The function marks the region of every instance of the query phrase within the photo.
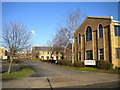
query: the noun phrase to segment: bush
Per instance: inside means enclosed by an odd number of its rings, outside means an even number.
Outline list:
[[[76,67],[84,67],[84,66],[83,62],[79,61],[80,62],[77,62],[73,65]]]
[[[13,59],[13,63],[22,63],[23,61],[19,59]],[[6,60],[10,63],[10,59]]]
[[[22,63],[23,61],[18,59],[14,59],[13,62],[14,63]]]
[[[113,64],[107,61],[99,60],[97,62],[97,68],[101,69],[105,69],[108,70],[112,69]]]
[[[68,66],[72,66],[73,65],[71,61],[69,60],[58,60],[58,64],[61,65]]]

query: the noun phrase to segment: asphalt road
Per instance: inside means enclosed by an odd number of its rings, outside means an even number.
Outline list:
[[[50,88],[50,84],[53,88],[82,88],[86,87],[90,88],[92,87],[99,88],[106,88],[119,87],[117,86],[116,86],[118,82],[118,78],[120,80],[118,77],[118,74],[110,74],[106,73],[90,72],[80,71],[65,69],[53,64],[43,62],[39,61],[27,61],[22,64],[23,65],[25,65],[32,69],[35,73],[32,75],[28,77],[16,80],[6,81],[5,83],[3,80],[3,87],[6,88],[38,88]]]
[[[81,86],[76,86],[64,87],[65,88],[120,88],[120,81],[115,81],[117,82],[110,82],[106,83],[94,84],[90,85],[92,84],[89,85]]]
[[[1,62],[3,61],[0,62],[0,66],[1,70],[0,68],[0,73],[3,73],[8,71],[9,63],[5,61]],[[11,67],[11,71],[14,72],[20,70],[20,67],[22,66],[18,65],[17,65],[13,63]]]

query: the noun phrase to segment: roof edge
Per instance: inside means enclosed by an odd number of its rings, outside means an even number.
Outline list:
[[[102,19],[109,19],[113,20],[113,16],[87,16],[87,18],[91,18]]]

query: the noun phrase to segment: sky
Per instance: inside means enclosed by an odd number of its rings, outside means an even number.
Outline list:
[[[31,30],[32,36],[31,41],[33,46],[47,46],[47,42],[52,38],[52,35],[55,35],[56,31],[56,29],[58,26],[58,24],[62,24],[60,25],[65,26],[65,20],[69,12],[75,11],[78,8],[80,8],[81,14],[85,15],[86,16],[113,16],[114,21],[115,20],[118,20],[118,3],[116,2],[2,2],[2,23],[8,23],[12,21],[15,22],[19,22],[24,23],[27,27],[30,32]],[[84,18],[81,19],[84,20]]]

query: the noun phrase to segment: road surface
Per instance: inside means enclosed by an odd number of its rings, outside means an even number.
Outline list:
[[[108,87],[112,88],[111,87],[110,81],[112,83],[117,83],[120,78],[118,78],[118,74],[110,74],[106,73],[92,72],[81,71],[71,70],[65,69],[53,64],[43,62],[39,61],[27,61],[23,63],[30,68],[36,73],[28,77],[20,79],[8,81],[3,81],[3,88],[34,88],[56,88],[73,87],[85,87],[93,85],[99,85],[96,87],[104,88],[102,87],[110,88]],[[105,84],[106,82],[106,86]],[[114,87],[116,87],[115,85]]]

